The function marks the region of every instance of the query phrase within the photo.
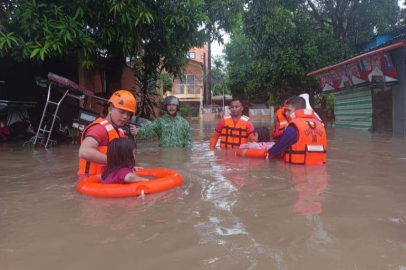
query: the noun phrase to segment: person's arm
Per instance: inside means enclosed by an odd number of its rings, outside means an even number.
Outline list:
[[[209,148],[211,150],[215,149],[219,136],[220,137],[222,129],[223,129],[225,123],[224,118],[222,118],[217,122],[214,133],[210,141]]]
[[[81,144],[79,151],[79,158],[82,158],[90,162],[101,164],[107,164],[107,156],[97,150],[97,148],[99,145],[99,143],[95,138],[91,137],[86,137]]]
[[[251,143],[254,143],[255,142],[253,133],[252,132],[249,136],[249,139]]]
[[[220,134],[219,132],[215,130],[213,135],[210,141],[210,144],[209,149],[211,150],[215,149],[219,136],[220,138]]]
[[[124,182],[127,183],[131,183],[144,181],[148,181],[150,180],[139,176],[138,176],[134,173],[127,173],[127,174],[124,179]]]
[[[297,130],[295,126],[294,125],[290,125],[284,132],[279,139],[268,151],[269,155],[274,157],[278,156],[283,153],[291,146],[296,143],[298,139]]]
[[[160,132],[159,131],[159,125],[160,121],[158,117],[157,119],[156,119],[146,126],[138,129],[138,133],[136,134],[135,139],[146,140],[151,139],[155,137],[159,136]]]
[[[254,126],[251,121],[248,121],[247,124],[247,134],[249,139],[251,143],[255,142],[254,137],[254,133],[253,135],[254,130]]]

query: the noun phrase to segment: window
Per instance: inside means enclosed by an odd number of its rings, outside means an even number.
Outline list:
[[[198,87],[195,86],[195,76],[192,74],[187,74],[183,76],[183,77],[176,81],[177,85],[175,88],[175,94],[199,94],[200,92],[198,88]]]
[[[194,84],[194,79],[195,81],[194,75],[186,75],[186,84]]]
[[[187,54],[187,58],[190,59],[195,59],[196,57],[195,52],[188,52]]]
[[[178,84],[180,85],[177,85],[175,89],[175,93],[173,94],[184,94],[184,85],[182,84]]]
[[[195,85],[194,84],[192,85],[187,85],[187,93],[190,94],[195,94]]]

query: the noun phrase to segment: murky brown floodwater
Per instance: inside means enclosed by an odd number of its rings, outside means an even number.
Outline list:
[[[406,270],[406,139],[393,138],[389,135],[342,129],[328,129],[328,165],[315,167],[289,166],[278,160],[242,159],[227,151],[208,151],[208,145],[215,123],[194,121],[192,125],[195,144],[193,150],[179,149],[159,149],[154,142],[139,143],[138,158],[140,166],[173,168],[185,176],[182,188],[158,194],[148,195],[144,198],[110,199],[95,198],[82,195],[75,190],[78,146],[59,145],[51,151],[40,149],[32,151],[15,144],[0,144],[0,270],[47,269],[98,269],[301,269],[305,270],[324,269],[381,269]],[[271,123],[262,123],[269,127]]]

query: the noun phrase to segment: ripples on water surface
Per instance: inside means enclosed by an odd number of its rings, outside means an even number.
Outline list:
[[[178,189],[141,198],[111,199],[87,197],[76,192],[77,146],[61,145],[51,150],[25,150],[18,144],[0,144],[0,269],[16,270],[23,269],[280,269],[381,269],[406,270],[406,139],[393,138],[389,135],[342,129],[328,129],[328,164],[324,166],[289,166],[278,160],[242,159],[227,151],[208,151],[208,145],[215,123],[194,121],[192,126],[195,145],[193,149],[158,149],[155,142],[139,143],[138,160],[140,166],[173,168],[184,176],[184,185]],[[270,127],[269,123],[264,122],[259,124]]]

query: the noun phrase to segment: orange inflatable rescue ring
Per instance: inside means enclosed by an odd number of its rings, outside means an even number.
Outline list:
[[[266,158],[268,154],[268,151],[264,149],[238,149],[236,153],[237,156],[245,157],[258,158]]]
[[[76,188],[80,193],[92,196],[116,198],[123,197],[132,197],[141,195],[142,193],[147,194],[155,193],[171,189],[181,185],[183,181],[182,175],[173,170],[156,168],[152,168],[148,169],[140,169],[135,173],[139,176],[146,177],[154,177],[158,179],[151,179],[153,180],[126,184],[100,184],[101,178],[98,176],[90,176],[82,180],[77,184]]]

